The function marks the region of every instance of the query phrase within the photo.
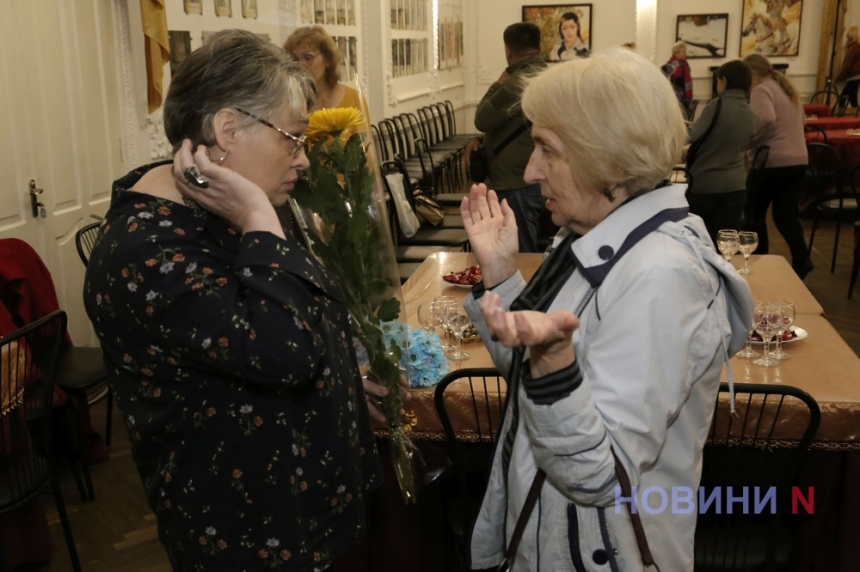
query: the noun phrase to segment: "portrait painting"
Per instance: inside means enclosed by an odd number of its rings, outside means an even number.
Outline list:
[[[695,15],[677,15],[676,41],[684,41],[687,46],[687,58],[722,58],[726,56],[726,49],[728,14],[699,14]]]
[[[186,14],[196,14],[203,15],[203,0],[184,0],[184,10]]]
[[[798,56],[803,0],[743,0],[741,44],[740,53],[741,57],[755,53],[769,57],[774,56]]]
[[[556,5],[522,6],[522,18],[524,22],[530,22],[535,24],[541,29],[541,53],[547,61],[554,62],[563,61],[580,57],[587,57],[591,51],[591,26],[592,4],[577,4],[575,5]]]

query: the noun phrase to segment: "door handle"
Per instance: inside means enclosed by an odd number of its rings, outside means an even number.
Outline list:
[[[39,195],[43,194],[43,189],[36,186],[35,180],[31,179],[29,182],[29,193],[32,215],[35,218],[41,217],[42,218],[46,218],[47,214],[44,204],[39,199]]]

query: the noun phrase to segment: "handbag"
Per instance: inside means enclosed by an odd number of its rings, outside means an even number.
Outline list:
[[[485,146],[481,142],[470,154],[469,174],[471,180],[476,183],[480,183],[485,181],[489,172],[489,165],[490,157]],[[531,122],[527,121],[510,134],[497,146],[492,151],[492,157],[498,156],[505,147],[519,136],[531,126]]]
[[[428,196],[420,189],[413,190],[413,200],[415,213],[430,224],[437,227],[444,219],[444,209],[436,200]]]
[[[718,119],[721,109],[722,99],[718,99],[715,113],[706,131],[700,138],[690,144],[686,156],[686,170],[689,173],[693,164],[697,158],[698,155],[704,142],[712,131]]]

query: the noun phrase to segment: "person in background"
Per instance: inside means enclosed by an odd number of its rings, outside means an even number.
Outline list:
[[[175,153],[174,159],[140,167],[115,182],[112,204],[88,264],[84,288],[84,305],[103,349],[114,396],[129,431],[133,457],[157,521],[159,537],[175,570],[336,570],[366,531],[367,497],[380,483],[380,467],[369,418],[382,413],[371,409],[366,395],[384,396],[388,391],[361,378],[352,344],[352,335],[342,290],[298,239],[280,225],[274,207],[285,202],[308,161],[303,149],[304,134],[314,94],[312,81],[302,66],[277,47],[248,31],[228,30],[215,33],[201,48],[191,53],[172,80],[164,105],[165,131]]]
[[[545,207],[538,185],[525,183],[523,178],[526,166],[534,147],[534,142],[519,103],[524,77],[545,68],[546,64],[540,56],[540,29],[533,23],[514,23],[504,30],[503,39],[508,66],[479,102],[475,114],[475,127],[483,133],[483,142],[489,156],[489,183],[496,191],[500,201],[505,201],[514,213],[518,230],[519,252],[539,252],[538,236],[541,214]],[[465,150],[465,156],[469,157],[471,151],[481,140],[476,138]],[[497,155],[493,152],[507,142]]]
[[[581,57],[588,57],[590,52],[588,46],[582,39],[579,16],[573,12],[564,12],[561,17],[558,27],[559,38],[549,55],[549,61],[565,61]]]
[[[687,196],[691,212],[701,216],[715,245],[718,229],[741,229],[746,200],[745,179],[745,153],[755,133],[756,115],[750,108],[748,101],[751,84],[751,69],[742,60],[734,60],[721,65],[716,72],[718,97],[710,101],[690,130],[688,140],[692,143],[702,140],[695,161],[688,166],[692,179]]]
[[[526,524],[511,570],[634,570],[693,571],[695,514],[630,512],[618,498],[626,474],[635,490],[697,487],[723,365],[745,343],[754,305],[747,283],[712,247],[700,218],[688,214],[684,185],[665,182],[685,143],[686,127],[670,85],[651,62],[631,51],[619,48],[612,52],[554,65],[528,82],[522,97],[522,110],[531,121],[535,147],[525,173],[526,180],[538,183],[554,222],[562,227],[550,253],[527,285],[515,264],[517,230],[512,210],[484,185],[474,185],[460,209],[483,279],[466,299],[465,307],[508,384],[508,398],[485,496],[471,535],[470,569],[495,568],[501,561],[520,517]],[[643,548],[634,535],[641,530],[658,567],[646,568]],[[524,517],[522,507],[534,482],[540,491],[532,512]]]
[[[860,85],[860,26],[852,25],[846,32],[846,43],[844,55],[840,70],[834,80],[836,82],[846,82],[840,95],[843,108],[845,107],[845,103],[850,102],[852,107],[858,107],[858,101],[857,96]]]
[[[341,83],[339,67],[343,57],[333,39],[322,26],[315,25],[296,29],[285,41],[283,48],[300,62],[309,71],[316,85],[317,95],[311,111],[327,108],[354,107],[362,112],[365,122],[365,127],[369,129],[370,117],[366,103],[356,89]]]
[[[752,160],[756,149],[763,144],[770,147],[767,161],[755,201],[751,206],[751,219],[748,224],[749,229],[758,233],[759,241],[757,254],[766,254],[770,251],[766,219],[768,210],[771,205],[774,224],[789,246],[794,270],[802,280],[815,267],[809,257],[802,227],[799,218],[798,201],[808,162],[808,156],[804,132],[804,112],[795,88],[785,75],[774,70],[766,57],[758,54],[749,54],[742,60],[751,67],[753,87],[750,98],[750,107],[757,116],[756,132],[747,157]]]
[[[680,41],[673,45],[672,50],[672,55],[667,63],[660,68],[669,79],[677,99],[681,106],[686,119],[692,120],[692,117],[688,117],[693,100],[693,87],[690,67],[687,58],[687,47],[684,42]]]

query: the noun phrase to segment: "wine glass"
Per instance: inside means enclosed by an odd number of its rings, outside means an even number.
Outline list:
[[[776,348],[770,357],[780,360],[789,359],[791,356],[782,350],[782,339],[784,333],[791,330],[791,326],[795,318],[795,307],[790,301],[780,301],[772,302],[781,309],[782,321],[782,325],[776,336]]]
[[[418,321],[427,332],[434,332],[441,324],[441,320],[439,315],[434,307],[435,302],[426,302],[419,305],[417,315]]]
[[[465,309],[461,305],[453,304],[448,304],[444,320],[454,334],[457,343],[455,348],[444,355],[450,359],[458,362],[472,357],[467,352],[463,352],[461,348],[463,335],[466,329],[471,325],[471,321]]]
[[[441,346],[444,352],[454,349],[454,345],[450,341],[448,328],[445,323],[445,316],[448,304],[456,304],[457,300],[453,297],[445,295],[440,295],[433,299],[433,307],[442,328],[444,334],[444,338],[441,342]]]
[[[739,236],[738,231],[734,230],[725,229],[718,231],[718,238],[717,245],[718,249],[723,255],[726,261],[730,261],[732,256],[739,250]]]
[[[783,327],[783,323],[779,305],[767,302],[759,302],[755,304],[754,315],[754,327],[756,332],[761,336],[764,343],[764,356],[753,361],[754,364],[766,367],[770,367],[779,365],[779,360],[772,358],[769,353],[770,342],[779,329]]]
[[[738,238],[739,250],[744,257],[744,267],[738,273],[742,275],[747,276],[753,273],[753,272],[748,265],[749,256],[755,251],[758,245],[758,236],[756,232],[748,231],[742,231],[738,233]]]
[[[754,331],[754,321],[750,326],[749,330],[748,335],[744,349],[736,354],[738,357],[747,358],[756,358],[760,357],[760,354],[752,349],[751,343],[752,341],[752,335]]]

